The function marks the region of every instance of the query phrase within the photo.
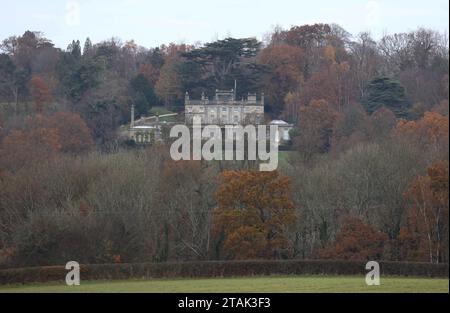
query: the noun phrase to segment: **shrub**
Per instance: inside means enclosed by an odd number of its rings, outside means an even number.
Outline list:
[[[319,257],[326,259],[364,260],[369,260],[378,259],[382,256],[384,243],[387,239],[386,235],[378,231],[369,225],[364,224],[361,220],[357,218],[350,217],[344,220],[343,226],[338,234],[333,244],[326,248],[319,251]]]
[[[116,279],[123,279],[138,278],[142,279],[159,278],[218,277],[265,275],[366,275],[365,262],[359,261],[297,260],[279,260],[265,261],[259,260],[257,261],[226,261],[150,263],[108,264],[99,264],[81,265],[80,272],[81,280]],[[67,272],[63,266],[49,266],[45,267],[17,268],[0,270],[0,284],[26,283],[35,282],[63,281]],[[401,262],[380,262],[381,275],[392,276],[444,277],[448,277],[448,264],[413,263]]]

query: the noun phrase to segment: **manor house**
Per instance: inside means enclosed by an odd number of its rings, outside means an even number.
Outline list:
[[[217,90],[213,99],[209,99],[203,92],[200,100],[191,100],[188,92],[186,92],[185,99],[185,121],[187,125],[192,125],[194,116],[197,116],[201,118],[201,123],[205,125],[209,124],[220,125],[242,125],[253,124],[255,125],[264,123],[264,96],[263,92],[258,100],[256,94],[248,94],[246,98],[241,100],[236,100],[234,89],[227,91],[221,90]]]

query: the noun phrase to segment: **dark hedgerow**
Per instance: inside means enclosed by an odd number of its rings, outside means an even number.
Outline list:
[[[124,279],[135,278],[139,279],[160,278],[220,277],[266,275],[363,275],[367,273],[365,266],[366,262],[362,261],[290,260],[264,261],[218,261],[170,263],[141,263],[119,264],[97,264],[81,265],[81,280]],[[17,268],[0,270],[0,284],[8,284],[38,282],[64,281],[67,271],[64,266]],[[380,262],[381,275],[394,276],[435,277],[449,277],[449,269],[448,264],[414,263],[405,262]]]

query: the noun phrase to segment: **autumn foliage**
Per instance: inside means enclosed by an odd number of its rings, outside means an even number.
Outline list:
[[[331,46],[326,46],[323,53],[324,63],[320,70],[313,74],[309,80],[303,85],[303,95],[300,101],[306,104],[315,99],[323,99],[330,103],[332,107],[338,110],[348,103],[350,96],[347,82],[350,69],[348,62],[336,62],[336,50]]]
[[[32,130],[13,130],[9,135],[5,137],[2,143],[0,153],[0,159],[4,166],[14,169],[18,169],[31,162],[41,162],[48,159],[61,149],[58,135],[56,130],[51,128],[37,128]]]
[[[33,98],[36,112],[42,112],[44,105],[45,104],[51,101],[52,101],[52,95],[50,90],[47,84],[44,79],[39,76],[33,76],[30,81],[31,89],[31,91]]]
[[[213,233],[216,239],[223,242],[223,249],[225,254],[234,259],[279,258],[288,256],[291,249],[287,232],[293,225],[295,221],[294,205],[289,196],[290,190],[290,183],[288,178],[281,175],[276,171],[272,172],[242,171],[226,171],[221,174],[219,179],[220,183],[216,193],[216,198],[218,206],[214,214],[214,224]]]
[[[364,223],[359,219],[354,217],[349,217],[344,220],[341,228],[334,241],[330,246],[323,249],[318,252],[318,257],[325,259],[365,260],[380,260],[383,253],[384,244],[388,237],[371,226]]]
[[[326,100],[320,99],[322,100],[312,100],[308,106],[304,106],[300,109],[298,125],[300,125],[300,135],[294,139],[294,144],[299,151],[304,155],[306,160],[309,160],[315,153],[325,153],[330,149],[334,126],[338,116],[338,114],[330,105]]]
[[[59,112],[52,115],[48,118],[48,126],[57,130],[61,147],[60,151],[64,153],[72,153],[74,154],[86,152],[93,147],[94,143],[89,129],[82,118],[77,114],[66,112]]]
[[[402,228],[399,238],[403,248],[404,257],[418,261],[427,261],[433,263],[439,263],[443,259],[448,259],[448,234],[449,230],[448,226],[449,212],[449,165],[448,161],[437,161],[427,168],[427,175],[423,176],[418,176],[411,184],[405,196],[410,202],[406,227]]]
[[[94,44],[87,38],[84,47],[76,39],[65,49],[58,48],[41,33],[28,31],[22,35],[7,38],[0,43],[0,268],[4,259],[16,266],[62,264],[72,258],[84,263],[114,262],[118,263],[261,259],[330,259],[449,262],[448,215],[449,104],[448,41],[445,34],[425,28],[374,38],[367,32],[353,36],[337,24],[294,25],[289,29],[275,28],[264,43],[254,38],[229,38],[196,45],[172,44],[148,48],[114,38]],[[236,100],[248,100],[250,94],[264,95],[265,124],[281,119],[291,125],[290,140],[284,140],[279,148],[278,172],[258,172],[251,170],[259,161],[174,161],[170,159],[168,134],[172,119],[182,124],[186,90],[192,100],[201,99],[201,93],[211,100],[217,89],[234,89]],[[178,113],[169,120],[143,119],[161,130],[162,143],[155,139],[150,145],[135,144],[129,135],[130,110],[134,104],[136,119],[164,111]],[[342,262],[316,261],[323,266]],[[270,262],[258,260],[247,264]]]
[[[290,45],[274,45],[263,50],[260,57],[260,62],[270,69],[270,73],[264,77],[267,88],[265,92],[267,93],[268,99],[271,104],[273,110],[279,113],[283,110],[284,97],[290,90],[294,90],[303,80],[303,76],[304,52],[301,48]]]
[[[423,117],[416,121],[400,120],[395,130],[396,134],[407,138],[414,141],[423,147],[428,148],[434,148],[439,145],[448,145],[449,135],[449,117],[435,112],[425,112]]]
[[[0,161],[8,167],[16,169],[20,168],[27,164],[44,161],[55,156],[58,152],[69,153],[80,153],[91,149],[93,145],[93,141],[88,128],[79,115],[71,113],[61,112],[49,116],[45,116],[40,114],[27,118],[22,128],[13,130],[4,138],[0,148]]]

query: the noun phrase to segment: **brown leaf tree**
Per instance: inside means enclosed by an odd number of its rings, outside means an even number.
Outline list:
[[[31,88],[31,92],[33,97],[34,103],[34,107],[36,112],[42,112],[44,108],[44,105],[52,101],[52,96],[49,88],[46,82],[39,76],[33,76],[30,81]]]
[[[213,235],[216,239],[222,242],[221,246],[228,257],[236,259],[277,258],[286,257],[291,254],[291,246],[288,236],[288,229],[293,226],[296,219],[293,203],[290,198],[290,182],[287,177],[280,175],[277,171],[269,172],[247,171],[224,171],[219,178],[219,185],[215,194],[218,205],[214,215]]]
[[[378,231],[371,226],[364,223],[358,218],[353,217],[349,217],[344,220],[339,233],[338,233],[334,242],[329,246],[318,251],[318,257],[325,259],[365,260],[380,260],[382,257],[384,244],[387,239],[386,235]]]
[[[408,212],[408,218],[406,226],[402,229],[399,238],[405,258],[420,261],[426,261],[433,263],[448,262],[448,253],[449,247],[448,243],[449,207],[449,165],[448,161],[438,161],[428,167],[426,176],[419,176],[413,181],[405,195],[411,202]]]

